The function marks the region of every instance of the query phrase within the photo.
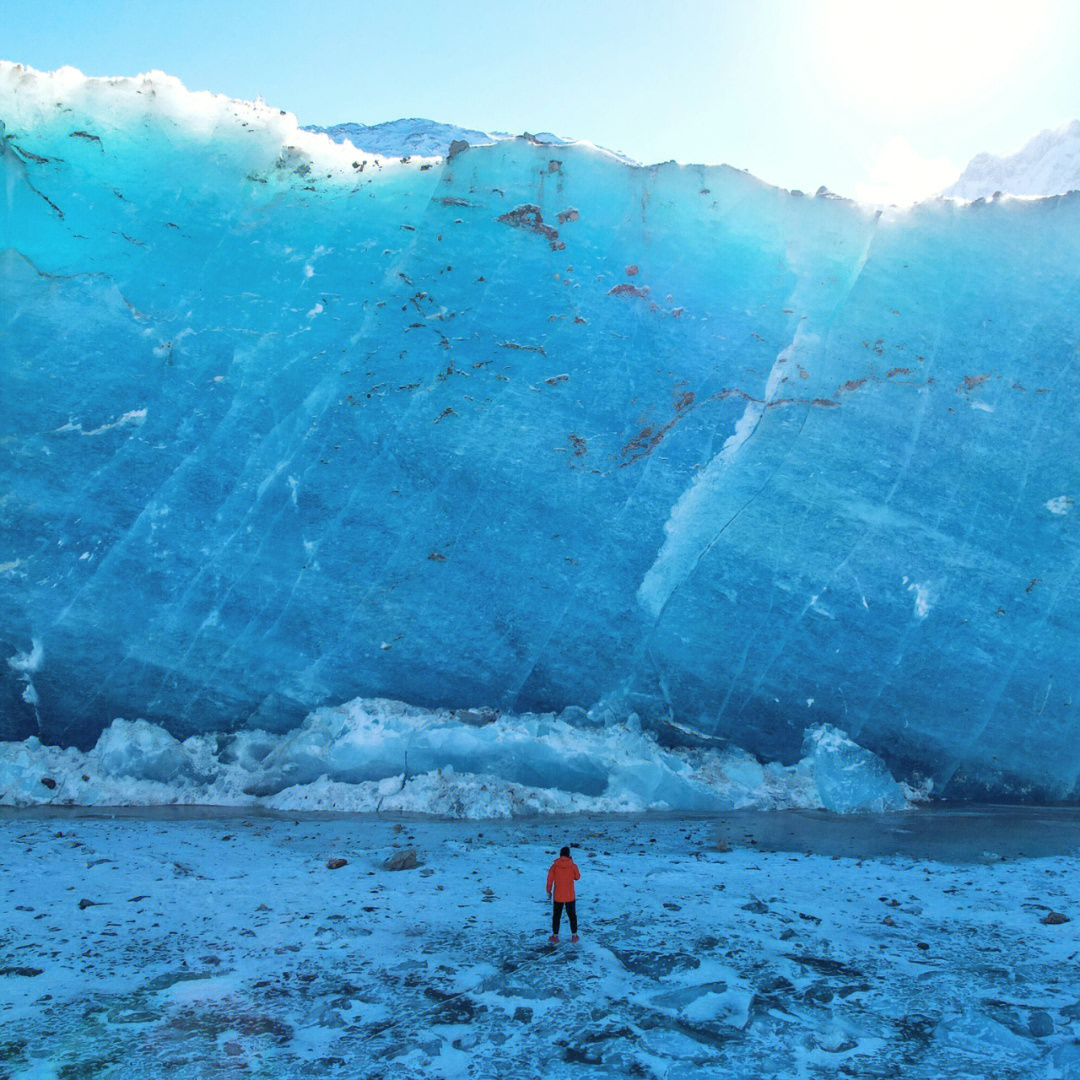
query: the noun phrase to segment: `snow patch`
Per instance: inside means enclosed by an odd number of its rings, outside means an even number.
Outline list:
[[[998,192],[1024,196],[1045,196],[1065,193],[1080,188],[1080,120],[1073,120],[1056,129],[1042,131],[1014,153],[1002,156],[982,153],[972,158],[958,180],[943,191],[943,195],[966,199],[989,198]]]

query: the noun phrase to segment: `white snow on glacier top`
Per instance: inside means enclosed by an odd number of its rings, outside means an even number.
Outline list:
[[[983,153],[974,156],[956,182],[942,192],[946,196],[973,199],[991,196],[997,192],[1025,196],[1048,196],[1080,189],[1080,120],[1073,120],[1053,130],[1044,130],[1029,140],[1023,147],[1011,154],[1002,156]]]
[[[305,131],[326,135],[335,143],[351,143],[357,150],[386,157],[446,157],[452,141],[465,141],[471,146],[493,144],[516,136],[506,132],[487,132],[421,118],[407,118],[374,124],[346,123],[323,127],[313,125],[304,127]],[[576,141],[546,131],[526,136],[537,142],[555,145],[565,145]],[[638,162],[618,152],[606,151],[621,160],[634,165]]]
[[[991,196],[996,193],[1026,196],[1043,196],[1061,194],[1080,188],[1080,120],[1074,120],[1056,129],[1042,131],[1014,153],[1002,156],[982,152],[973,158],[957,181],[941,192],[943,196],[970,199]],[[409,118],[375,124],[345,123],[326,127],[308,126],[304,130],[328,135],[335,143],[349,142],[359,150],[388,157],[444,157],[452,141],[463,140],[472,145],[492,144],[512,136],[507,133],[486,132],[420,118]],[[541,142],[561,144],[571,141],[550,133],[542,133],[533,137]],[[614,155],[628,161],[623,154]]]

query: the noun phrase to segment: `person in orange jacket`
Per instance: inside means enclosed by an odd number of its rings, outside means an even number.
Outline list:
[[[546,886],[548,899],[551,900],[554,889],[551,943],[559,942],[559,932],[563,907],[567,911],[573,942],[578,942],[575,889],[574,882],[580,879],[580,871],[570,857],[570,848],[565,846],[560,850],[560,856],[551,866],[548,872]]]

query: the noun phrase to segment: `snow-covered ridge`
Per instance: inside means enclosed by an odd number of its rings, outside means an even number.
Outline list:
[[[1080,189],[1080,120],[1073,120],[1056,129],[1047,129],[1036,135],[1014,153],[1001,156],[985,153],[978,154],[971,160],[958,180],[942,193],[947,196],[969,199],[991,196],[998,192],[1023,196],[1050,196]]]
[[[0,133],[16,142],[21,134],[33,130],[37,139],[55,134],[57,150],[74,138],[102,148],[104,138],[115,146],[116,141],[163,134],[173,148],[214,142],[227,149],[239,165],[265,169],[266,163],[284,157],[292,170],[316,161],[321,171],[330,170],[332,175],[354,176],[354,148],[317,131],[301,127],[293,113],[271,106],[261,100],[245,101],[210,92],[188,90],[178,78],[156,69],[133,77],[89,77],[70,65],[47,73],[18,63],[0,60]],[[391,162],[401,155],[391,154]]]
[[[389,157],[398,156],[441,157],[446,155],[452,142],[464,141],[472,145],[490,144],[506,136],[497,136],[481,131],[419,118],[410,118],[369,125],[358,123],[344,123],[326,127],[308,126],[303,130],[325,134],[336,143],[350,143],[359,150]]]
[[[916,794],[893,780],[882,761],[827,724],[807,731],[803,759],[793,766],[765,765],[740,750],[670,751],[659,746],[632,714],[623,724],[596,727],[581,709],[574,721],[551,715],[500,716],[488,711],[425,710],[382,699],[359,700],[314,711],[299,728],[280,736],[260,730],[192,736],[181,743],[161,727],[143,720],[114,720],[89,752],[45,746],[35,736],[21,743],[0,743],[0,805],[262,805],[277,809],[368,812],[409,811],[465,818],[508,817],[544,813],[804,807],[848,812],[903,809]]]
[[[452,142],[463,141],[471,146],[486,145],[516,137],[508,133],[492,133],[419,118],[410,118],[389,121],[376,124],[346,123],[324,127],[314,125],[306,126],[303,130],[326,135],[336,143],[350,143],[360,151],[388,157],[416,156],[421,157],[446,157]],[[535,140],[546,144],[563,145],[573,141],[546,132],[529,136]]]

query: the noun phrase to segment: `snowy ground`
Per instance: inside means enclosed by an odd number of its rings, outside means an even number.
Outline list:
[[[197,809],[160,811],[5,810],[0,825],[0,1077],[21,1077],[561,1077],[859,1076],[1080,1077],[1080,983],[1077,923],[1043,924],[1050,909],[1073,915],[1080,813],[923,809],[901,814],[836,817],[821,812],[739,813],[705,816],[578,817],[471,823],[371,816],[285,816]],[[560,844],[576,845],[582,942],[550,948],[542,882]],[[380,868],[388,855],[413,847],[422,865],[395,873]]]

